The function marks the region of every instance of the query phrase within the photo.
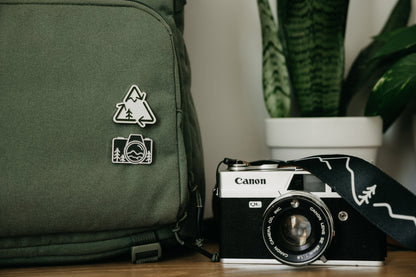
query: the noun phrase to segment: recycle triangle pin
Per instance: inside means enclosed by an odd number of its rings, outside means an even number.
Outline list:
[[[125,96],[122,102],[116,104],[117,109],[113,119],[114,123],[125,124],[137,124],[143,128],[148,124],[152,124],[156,123],[156,118],[153,113],[149,105],[146,100],[146,93],[140,90],[137,85],[132,85]]]

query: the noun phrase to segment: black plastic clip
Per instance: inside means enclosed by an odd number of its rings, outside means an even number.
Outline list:
[[[136,246],[132,246],[131,251],[132,263],[134,264],[138,264],[158,261],[162,255],[162,251],[160,243],[150,243],[152,244],[148,244]]]

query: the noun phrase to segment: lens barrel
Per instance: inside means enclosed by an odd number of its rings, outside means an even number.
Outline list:
[[[322,256],[324,252],[330,244],[334,232],[332,216],[328,208],[322,200],[310,193],[299,191],[291,191],[275,199],[264,212],[262,228],[263,240],[267,248],[274,257],[279,261],[286,264],[298,266],[311,263]]]

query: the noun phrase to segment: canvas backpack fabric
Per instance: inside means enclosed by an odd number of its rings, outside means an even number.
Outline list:
[[[196,217],[200,215],[204,197],[204,180],[202,151],[199,128],[190,92],[190,67],[183,39],[183,10],[185,1],[163,0],[130,1],[126,0],[0,0],[0,166],[0,265],[78,262],[84,262],[126,253],[134,247],[145,245],[144,252],[154,252],[153,245],[175,237],[194,237],[197,229]]]

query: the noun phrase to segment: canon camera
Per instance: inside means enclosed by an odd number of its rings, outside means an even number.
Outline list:
[[[220,214],[220,254],[222,263],[281,263],[298,266],[307,264],[354,265],[364,265],[375,266],[383,264],[386,254],[385,235],[356,211],[337,193],[315,176],[306,171],[295,167],[281,168],[275,163],[258,163],[254,165],[239,161],[230,162],[227,169],[218,171],[218,183],[217,194],[219,198]]]

